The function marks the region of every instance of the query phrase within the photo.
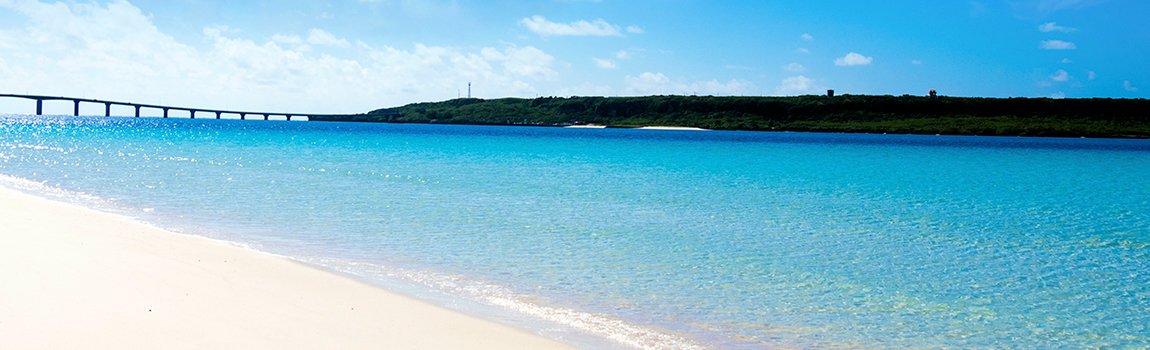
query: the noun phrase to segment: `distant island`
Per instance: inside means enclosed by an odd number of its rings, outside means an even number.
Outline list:
[[[501,125],[576,126],[594,125],[621,128],[664,126],[721,130],[976,135],[1132,138],[1150,138],[1150,100],[1138,99],[965,98],[955,97],[841,95],[832,96],[758,97],[671,96],[619,97],[561,97],[481,99],[465,98],[380,109],[363,114],[313,117],[316,121],[337,121]]]

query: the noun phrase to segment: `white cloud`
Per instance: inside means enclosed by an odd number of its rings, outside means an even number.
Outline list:
[[[1073,50],[1077,48],[1074,43],[1061,40],[1045,40],[1040,43],[1040,47],[1045,50]]]
[[[1097,76],[1096,72],[1094,71],[1089,71],[1088,74],[1088,79],[1092,81],[1095,80],[1096,80]]]
[[[271,40],[276,43],[284,44],[289,45],[300,45],[304,42],[302,38],[297,35],[285,34],[276,34],[272,36]],[[214,36],[218,36],[222,34],[217,31],[211,30],[207,28],[203,31],[205,35]]]
[[[835,60],[835,64],[838,66],[857,66],[868,65],[873,62],[873,58],[865,56],[861,54],[855,52],[851,52],[842,57]]]
[[[569,23],[558,23],[549,21],[545,17],[538,15],[521,19],[520,24],[537,34],[543,36],[621,36],[619,28],[601,19],[597,19],[593,21],[582,20]]]
[[[281,33],[272,36],[271,41],[278,44],[286,45],[298,50],[311,50],[307,45],[324,46],[328,46],[342,48],[346,48],[352,45],[347,40],[338,38],[329,32],[317,28],[308,31],[306,38],[298,35]],[[206,28],[204,34],[210,37],[216,37],[224,35],[217,29],[211,28]]]
[[[752,82],[735,79],[725,82],[714,80],[686,82],[672,80],[663,73],[651,72],[645,72],[637,76],[628,76],[624,78],[625,84],[624,93],[631,95],[748,95],[753,93],[756,88]]]
[[[616,52],[614,56],[618,59],[622,60],[626,60],[631,58],[632,56],[631,52],[627,50],[621,50]]]
[[[1067,71],[1063,70],[1058,70],[1052,75],[1051,75],[1050,79],[1056,82],[1065,82],[1070,80],[1070,75]]]
[[[801,64],[797,63],[791,63],[783,67],[784,71],[795,73],[801,73],[805,71],[806,67]]]
[[[808,33],[805,33],[800,36],[800,38],[804,41],[808,41],[806,42],[812,41],[815,39],[814,36]]]
[[[1076,31],[1078,29],[1074,28],[1066,27],[1057,25],[1056,22],[1048,22],[1043,24],[1038,27],[1039,31],[1046,33],[1053,32],[1057,32],[1068,33]]]
[[[1123,81],[1123,88],[1128,92],[1137,92],[1139,89],[1135,86],[1134,86],[1132,82],[1128,80],[1124,80],[1126,81]]]
[[[913,65],[921,65],[924,63],[920,60],[919,60],[915,59],[917,60],[912,60],[910,63]]]
[[[617,68],[617,64],[612,60],[597,58],[592,59],[596,66],[602,69],[613,69]]]
[[[1073,60],[1072,60],[1068,58],[1063,58],[1060,62],[1060,63],[1067,64],[1073,63]]]
[[[548,79],[553,77],[557,74],[550,67],[554,60],[552,56],[534,47],[509,47],[502,50],[491,48],[484,48],[482,52],[485,58],[489,61],[502,63],[506,73],[524,77],[539,79]]]
[[[809,54],[810,52],[810,50],[806,48],[800,48],[795,50],[797,51],[795,52],[802,54]]]
[[[205,27],[193,47],[158,30],[150,17],[126,1],[114,0],[106,4],[18,2],[0,0],[0,10],[28,23],[20,27],[0,26],[0,90],[207,108],[335,113],[357,112],[420,101],[433,101],[456,97],[457,89],[468,81],[475,82],[477,97],[536,96],[540,85],[557,77],[555,58],[536,47],[507,45],[470,50],[417,44],[403,48],[387,46],[376,47],[360,42],[348,42],[316,28],[305,35],[281,34],[265,40],[253,40],[223,26]]]
[[[673,93],[669,91],[656,92],[656,91],[667,88],[671,83],[670,79],[664,73],[644,72],[637,77],[627,76],[625,80],[629,90],[633,91],[652,92],[666,94]]]
[[[636,34],[641,34],[646,33],[644,29],[638,26],[634,25],[630,25],[626,27],[626,31],[629,33]]]
[[[794,95],[808,93],[812,92],[814,89],[814,81],[806,76],[800,75],[786,78],[782,80],[775,90],[775,93],[779,95]]]
[[[1062,99],[1066,98],[1066,96],[1064,92],[1059,91],[1050,95],[1050,98],[1057,99]]]
[[[339,47],[346,47],[350,46],[349,42],[344,39],[337,38],[332,34],[321,29],[311,29],[308,34],[307,43],[314,45],[325,45]]]

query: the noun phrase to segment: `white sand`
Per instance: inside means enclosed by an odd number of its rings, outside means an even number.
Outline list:
[[[644,130],[672,130],[693,131],[709,131],[709,129],[706,129],[694,127],[688,127],[666,126],[648,126],[644,127],[637,128]]]
[[[0,188],[0,349],[487,349],[553,349],[567,346],[521,330],[444,309],[289,260],[198,237],[170,233],[123,218]]]

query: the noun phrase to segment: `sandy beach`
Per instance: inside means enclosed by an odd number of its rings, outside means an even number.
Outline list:
[[[682,131],[711,131],[708,129],[692,127],[668,126],[644,126],[637,129],[646,130],[661,130]]]
[[[0,349],[482,349],[560,349],[568,346],[528,332],[442,308],[280,257],[203,238],[172,233],[116,216],[0,188]]]

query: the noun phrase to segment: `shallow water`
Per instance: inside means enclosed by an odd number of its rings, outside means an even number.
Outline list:
[[[11,176],[0,183],[128,215],[172,230],[234,241],[374,280],[402,281],[415,293],[442,300],[464,299],[529,318],[540,317],[623,343],[649,348],[794,346],[801,347],[1150,347],[1150,141],[1116,140],[676,131],[335,123],[10,116],[0,118],[0,174]],[[579,337],[554,330],[556,337]]]

